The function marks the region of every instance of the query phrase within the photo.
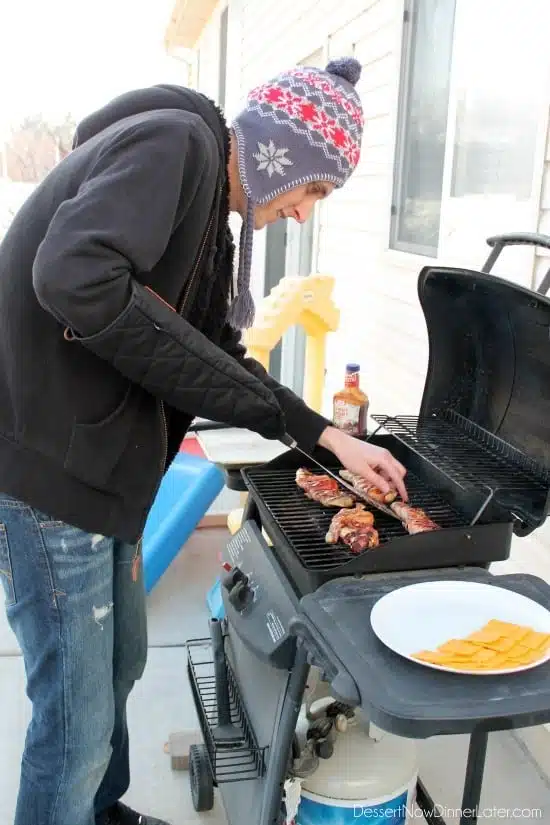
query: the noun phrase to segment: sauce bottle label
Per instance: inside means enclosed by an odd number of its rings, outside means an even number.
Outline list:
[[[352,404],[342,399],[335,399],[333,407],[333,422],[335,427],[344,431],[351,435],[363,435],[365,430],[366,414],[366,407],[361,405]]]

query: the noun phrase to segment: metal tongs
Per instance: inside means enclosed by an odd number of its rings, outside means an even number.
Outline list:
[[[321,463],[298,446],[296,441],[290,435],[286,435],[280,439],[281,443],[288,448],[297,450],[304,455],[307,459],[315,464],[326,474],[335,480],[339,486],[351,494],[356,498],[360,498],[371,506],[400,522],[402,521],[393,510],[384,504],[373,499],[359,491],[354,487]]]

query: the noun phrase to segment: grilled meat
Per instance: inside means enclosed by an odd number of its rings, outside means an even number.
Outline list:
[[[330,526],[326,536],[327,543],[336,543],[339,539],[339,532],[345,526],[350,527],[371,528],[374,524],[374,518],[373,513],[365,509],[365,505],[361,503],[357,503],[353,509],[342,509],[332,518]]]
[[[341,470],[340,475],[354,487],[359,494],[372,501],[390,506],[402,523],[409,534],[431,531],[441,529],[427,515],[423,510],[414,507],[401,501],[397,501],[397,491],[392,490],[385,495],[377,488],[368,484],[362,477],[346,470]]]
[[[397,491],[392,489],[386,495],[378,488],[369,484],[366,480],[359,475],[346,470],[341,470],[340,474],[344,480],[348,481],[362,495],[376,502],[383,504],[389,504],[397,498]]]
[[[333,518],[325,538],[327,543],[334,544],[341,541],[348,545],[353,553],[358,554],[367,549],[371,549],[379,545],[378,533],[374,527],[374,515],[365,509],[363,503],[357,503],[354,509],[341,509]]]
[[[405,528],[409,534],[413,534],[437,530],[441,528],[428,517],[426,513],[421,509],[413,507],[400,501],[395,501],[390,505],[391,508],[402,522]]]
[[[374,500],[383,504],[390,504],[396,499],[398,494],[395,489],[391,489],[388,493],[384,494],[379,488],[373,486],[368,488],[368,492],[367,493],[368,497]]]
[[[327,475],[322,475],[313,473],[303,468],[299,468],[296,473],[296,483],[304,492],[307,497],[317,502],[326,507],[332,507],[345,508],[352,507],[354,503],[354,499],[350,494],[343,492],[334,479]]]
[[[341,537],[345,544],[348,545],[352,553],[358,555],[367,550],[373,549],[379,546],[379,538],[377,530],[374,527],[370,528],[354,528],[344,527],[341,532]]]

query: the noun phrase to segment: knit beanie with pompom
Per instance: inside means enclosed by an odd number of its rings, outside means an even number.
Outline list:
[[[250,288],[250,280],[255,206],[265,204],[279,195],[304,184],[320,181],[333,183],[336,189],[342,187],[355,169],[359,160],[364,121],[362,105],[355,86],[361,75],[361,66],[355,58],[342,58],[330,62],[324,71],[313,67],[299,67],[282,73],[273,79],[255,88],[249,93],[245,107],[231,124],[237,142],[239,175],[247,200],[247,209],[241,232],[237,293],[229,311],[229,321],[237,329],[250,327],[254,320],[254,306]]]

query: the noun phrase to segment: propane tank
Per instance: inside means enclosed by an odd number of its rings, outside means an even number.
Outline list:
[[[296,814],[292,811],[288,821],[297,825],[344,825],[377,819],[395,825],[402,825],[409,820],[414,801],[418,774],[417,750],[414,741],[380,731],[347,707],[334,701],[326,707],[326,717],[315,714],[316,718],[305,735],[308,747],[302,747],[302,759],[296,759],[293,787],[296,794],[296,780],[301,785]],[[299,740],[304,741],[303,716],[301,720]],[[305,757],[309,747],[310,761]]]

